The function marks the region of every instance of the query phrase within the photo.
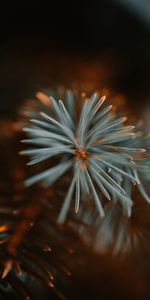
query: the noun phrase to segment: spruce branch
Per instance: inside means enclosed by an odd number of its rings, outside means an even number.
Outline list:
[[[122,180],[126,179],[135,184],[139,184],[134,158],[144,153],[145,149],[137,147],[129,147],[130,143],[136,136],[133,130],[135,126],[123,125],[127,117],[118,117],[111,113],[112,105],[106,106],[102,109],[105,101],[105,96],[99,98],[98,94],[94,94],[90,97],[79,98],[80,107],[77,111],[75,106],[76,100],[73,93],[67,90],[64,102],[61,100],[56,100],[52,97],[49,98],[45,96],[43,106],[43,98],[40,104],[44,108],[41,110],[29,110],[29,115],[33,113],[34,117],[30,121],[30,126],[23,129],[29,138],[21,141],[29,145],[33,145],[33,147],[20,152],[21,155],[27,155],[32,158],[28,165],[32,165],[47,161],[54,157],[58,157],[58,163],[52,167],[48,168],[44,171],[38,173],[25,181],[27,187],[41,181],[45,187],[50,186],[59,179],[67,172],[71,170],[72,173],[66,197],[58,218],[59,223],[63,223],[69,210],[70,204],[75,193],[75,211],[78,212],[81,200],[87,196],[92,198],[101,217],[105,216],[101,194],[105,196],[105,199],[110,200],[114,198],[118,198],[127,214],[131,215],[132,201],[121,184]]]

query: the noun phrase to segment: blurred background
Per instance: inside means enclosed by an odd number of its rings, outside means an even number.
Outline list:
[[[1,116],[13,117],[17,106],[26,98],[34,96],[36,90],[43,88],[54,87],[60,84],[64,84],[67,87],[80,83],[83,89],[91,88],[94,89],[101,88],[102,90],[109,89],[117,94],[122,94],[128,99],[128,103],[132,109],[141,112],[148,104],[150,93],[149,83],[150,75],[150,0],[96,0],[88,2],[86,1],[51,1],[27,1],[2,1],[0,12],[0,112]]]
[[[25,0],[9,2],[6,0],[1,3],[0,12],[0,105],[1,131],[0,135],[1,143],[1,158],[2,184],[0,181],[0,189],[4,191],[4,204],[7,198],[5,194],[15,182],[19,178],[22,184],[24,174],[25,164],[18,154],[20,147],[20,138],[14,130],[15,122],[8,122],[8,118],[15,119],[17,109],[25,99],[33,97],[38,90],[57,87],[64,84],[66,88],[77,87],[84,91],[91,91],[99,89],[105,94],[109,94],[112,99],[116,95],[115,101],[117,105],[117,99],[127,99],[128,110],[135,113],[139,119],[144,115],[149,119],[150,103],[150,0],[110,0],[76,1],[34,1]],[[73,270],[73,286],[68,291],[71,295],[70,299],[99,299],[101,294],[101,299],[123,299],[128,300],[149,299],[150,275],[149,248],[149,237],[146,241],[148,245],[147,256],[140,256],[140,263],[137,263],[135,256],[126,260],[113,259],[109,256],[99,258],[81,247],[81,243],[65,233],[66,237],[71,239],[79,251],[75,251],[77,257],[73,260],[63,254],[68,263]],[[49,299],[49,292],[45,298],[39,294],[39,299]],[[65,245],[63,238],[59,243]],[[57,247],[59,255],[62,248]],[[34,288],[37,294],[37,283]],[[38,198],[35,193],[35,201]],[[11,180],[7,181],[9,175]]]

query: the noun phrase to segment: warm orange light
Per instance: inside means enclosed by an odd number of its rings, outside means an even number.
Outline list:
[[[37,99],[41,101],[44,105],[49,106],[51,105],[50,97],[49,97],[45,94],[42,92],[38,91],[35,96],[36,96]]]
[[[6,232],[8,230],[8,226],[7,225],[3,225],[1,226],[0,227],[0,233]]]
[[[82,98],[85,98],[86,97],[86,93],[84,92],[82,92],[81,95]]]

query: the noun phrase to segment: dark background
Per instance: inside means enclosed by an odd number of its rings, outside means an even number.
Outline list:
[[[150,93],[150,24],[141,12],[137,13],[136,8],[132,10],[130,6],[121,5],[121,0],[96,0],[88,2],[84,1],[48,1],[14,1],[10,3],[5,0],[0,6],[0,118],[15,118],[17,108],[26,98],[33,97],[37,89],[56,87],[60,84],[70,87],[77,82],[84,88],[96,88],[109,89],[115,94],[123,94],[128,100],[128,106],[139,115],[142,115],[149,105]],[[82,293],[86,299],[96,299],[96,294],[109,299],[114,296],[114,299],[142,299],[146,293],[149,297],[149,272],[146,281],[141,271],[137,271],[138,266],[126,264],[127,269],[122,266],[120,270],[116,264],[113,268],[107,260],[98,264],[97,258],[88,262],[88,258],[84,258],[87,265],[87,270],[79,269],[75,277],[75,290],[73,295],[77,300],[76,293]],[[14,166],[14,156],[10,156],[7,167],[1,169],[6,171]],[[142,262],[149,269],[146,258],[142,256]],[[1,150],[5,149],[11,147],[6,144]],[[150,0],[141,0],[144,8],[144,3]],[[133,289],[136,289],[136,294],[133,298]]]
[[[27,1],[22,1],[2,2],[0,12],[0,112],[1,116],[14,116],[17,107],[25,98],[33,96],[36,90],[47,87],[55,87],[60,84],[65,84],[66,87],[71,87],[73,81],[86,82],[92,82],[94,88],[110,88],[115,93],[120,93],[125,95],[133,109],[141,111],[146,107],[149,100],[150,92],[149,86],[150,72],[150,22],[148,22],[142,13],[137,13],[136,8],[132,10],[130,6],[124,6],[119,0],[89,1],[72,1],[68,2],[64,1]],[[144,9],[144,3],[149,4],[147,0],[142,1]],[[146,10],[150,9],[150,3]]]

